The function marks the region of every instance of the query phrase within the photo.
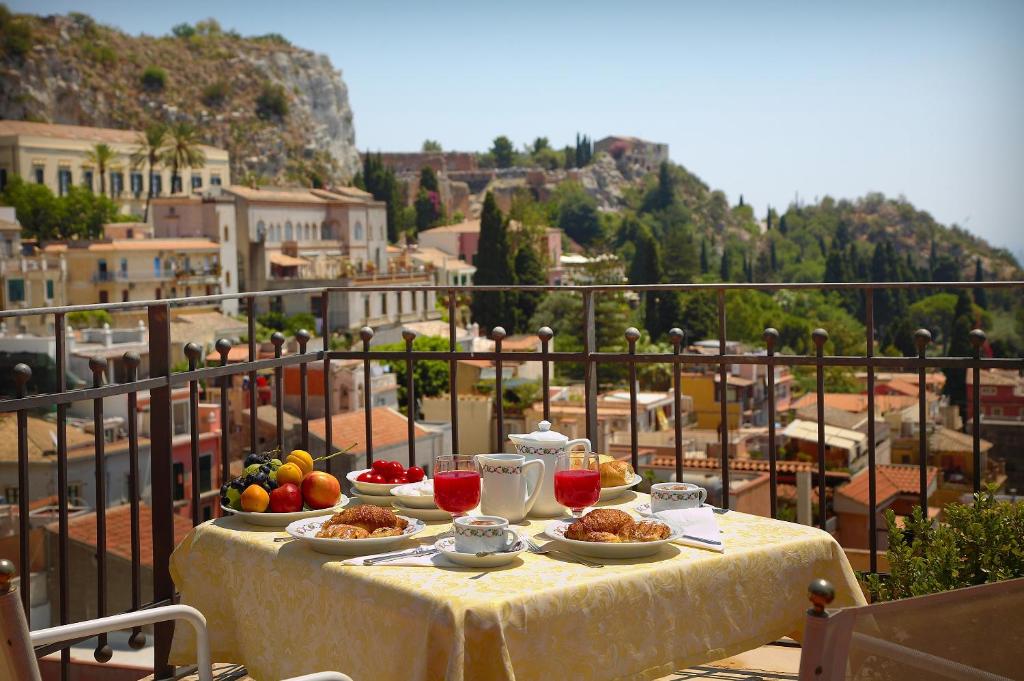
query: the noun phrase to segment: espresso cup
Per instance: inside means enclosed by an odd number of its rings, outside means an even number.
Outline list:
[[[692,508],[700,507],[707,499],[707,490],[691,483],[667,482],[652,484],[650,493],[651,501],[651,511],[655,513],[666,510]]]
[[[509,528],[507,519],[497,516],[462,516],[454,519],[454,528],[455,550],[461,553],[496,552],[503,552],[509,550],[517,540],[516,532]]]

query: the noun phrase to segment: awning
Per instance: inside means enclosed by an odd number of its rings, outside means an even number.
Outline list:
[[[276,265],[290,267],[301,266],[309,264],[309,262],[302,258],[295,257],[281,253],[272,253],[270,256],[270,263]]]

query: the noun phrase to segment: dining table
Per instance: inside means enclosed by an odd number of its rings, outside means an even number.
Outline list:
[[[787,636],[800,637],[808,604],[807,585],[815,577],[830,580],[836,591],[833,607],[865,605],[865,598],[843,549],[829,533],[817,528],[730,510],[715,514],[725,549],[720,552],[670,543],[650,557],[600,560],[600,568],[575,562],[569,554],[524,552],[506,566],[491,569],[401,564],[351,565],[346,557],[320,554],[296,541],[286,541],[284,529],[253,526],[236,516],[221,517],[196,526],[172,553],[170,570],[182,602],[200,610],[207,619],[213,660],[244,665],[254,680],[267,681],[323,670],[343,671],[357,681],[525,681],[559,679],[653,680],[684,668],[725,658]],[[170,662],[182,665],[195,663],[195,639],[190,626],[175,629]],[[430,545],[451,523],[433,522],[402,546]],[[545,519],[529,519],[512,527],[546,545]],[[632,491],[603,505],[631,512],[650,497]]]

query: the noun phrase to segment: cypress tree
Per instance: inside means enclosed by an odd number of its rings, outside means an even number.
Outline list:
[[[971,357],[973,352],[969,335],[974,326],[974,313],[970,298],[965,291],[961,290],[958,294],[954,315],[954,320],[949,335],[949,347],[946,354],[951,357]],[[966,417],[966,369],[962,368],[943,369],[946,376],[946,383],[943,392],[949,397],[950,403],[958,406],[962,417]]]
[[[781,234],[786,234],[788,230],[786,218],[786,214],[784,214],[780,217],[779,224],[779,230]]]
[[[509,247],[507,227],[504,217],[497,205],[492,192],[488,192],[485,198],[481,215],[481,228],[478,250],[474,263],[477,269],[474,279],[474,284],[487,285],[509,285],[515,283]],[[487,332],[495,326],[507,324],[511,327],[515,320],[505,318],[509,311],[508,302],[514,302],[506,291],[478,291],[473,294],[471,309],[473,319]]]
[[[629,272],[629,280],[631,284],[652,284],[661,283],[663,274],[659,246],[647,225],[640,226],[635,244],[635,252]],[[644,310],[644,325],[651,337],[656,339],[662,332],[659,310],[659,297],[651,292],[642,292]]]
[[[987,297],[987,291],[983,288],[976,288],[974,291],[974,302],[980,307],[986,309],[988,308]],[[984,274],[983,265],[980,257],[976,258],[975,279],[976,282],[980,282],[984,281]]]
[[[700,270],[701,274],[707,274],[709,271],[709,263],[707,247],[707,243],[705,239],[702,239],[701,243],[700,258]],[[773,244],[773,250],[774,248],[774,242]]]
[[[720,278],[722,282],[728,282],[731,278],[731,266],[728,249],[723,247],[723,251],[720,263]]]
[[[773,273],[778,272],[778,262],[776,250],[776,244],[775,240],[771,240],[770,245],[770,268]]]
[[[514,272],[516,283],[520,285],[542,285],[547,284],[547,271],[544,260],[536,247],[536,237],[524,230],[522,242],[517,250],[514,262]],[[544,294],[538,291],[520,291],[514,294],[515,302],[514,306],[516,314],[514,331],[518,333],[530,333],[529,323]],[[538,238],[545,238],[542,231]]]
[[[662,162],[659,167],[658,182],[655,198],[656,209],[665,209],[673,204],[675,197],[675,192],[670,167],[668,162]]]
[[[419,187],[429,192],[439,192],[439,185],[436,173],[428,164],[427,166],[421,167]]]

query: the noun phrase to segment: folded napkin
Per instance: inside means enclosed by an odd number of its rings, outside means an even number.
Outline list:
[[[724,546],[716,517],[711,507],[707,506],[697,508],[675,509],[658,512],[653,516],[669,525],[675,533],[683,535],[674,542],[679,544],[724,553]]]

